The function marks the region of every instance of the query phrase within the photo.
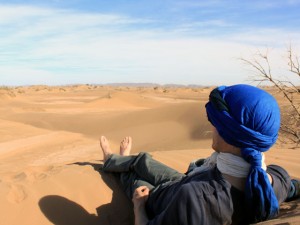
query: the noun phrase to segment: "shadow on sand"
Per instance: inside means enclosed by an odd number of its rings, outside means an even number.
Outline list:
[[[47,217],[49,221],[56,225],[132,225],[134,222],[134,218],[131,201],[127,198],[120,187],[117,175],[102,172],[101,169],[102,165],[86,162],[79,162],[75,163],[72,163],[81,166],[92,166],[100,175],[103,180],[107,185],[113,192],[112,200],[111,203],[99,206],[96,210],[98,215],[91,214],[85,210],[82,206],[64,197],[56,195],[49,195],[41,198],[39,202],[39,206],[43,214]]]

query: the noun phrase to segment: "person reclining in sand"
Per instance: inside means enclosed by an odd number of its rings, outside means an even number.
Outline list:
[[[276,142],[280,125],[280,112],[277,102],[269,93],[256,87],[241,84],[226,87],[222,86],[215,89],[210,93],[209,100],[206,106],[207,115],[208,119],[213,126],[212,147],[215,151],[209,158],[191,164],[186,174],[180,173],[155,160],[147,153],[141,153],[137,155],[130,155],[132,139],[127,136],[120,144],[120,155],[113,154],[109,146],[108,140],[103,135],[100,139],[100,143],[104,157],[103,171],[119,173],[120,181],[126,194],[134,203],[135,225],[177,225],[224,224],[247,224],[271,219],[277,216],[280,203],[300,196],[299,180],[292,179],[284,169],[276,165],[265,166],[263,152],[267,151]]]

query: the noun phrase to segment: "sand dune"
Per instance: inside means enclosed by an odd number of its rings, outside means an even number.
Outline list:
[[[194,159],[208,157],[212,152],[210,148],[211,126],[207,121],[204,106],[208,96],[210,88],[197,89],[189,88],[165,88],[115,87],[84,85],[64,87],[35,86],[6,89],[0,90],[0,199],[1,205],[0,224],[9,225],[46,225],[50,224],[63,225],[83,225],[87,224],[96,225],[128,225],[133,224],[132,204],[123,194],[115,177],[110,174],[105,174],[99,171],[102,164],[102,154],[99,148],[98,137],[104,133],[109,139],[114,152],[119,152],[119,143],[125,135],[132,135],[134,142],[132,152],[146,151],[151,153],[153,157],[170,166],[182,172],[186,171],[188,163]],[[283,145],[276,145],[267,155],[267,163],[274,163],[282,165],[295,177],[300,177],[300,149],[288,149]],[[279,220],[274,220],[272,224],[281,224],[287,220],[291,224],[298,224],[300,220],[299,200],[284,206],[283,215]]]

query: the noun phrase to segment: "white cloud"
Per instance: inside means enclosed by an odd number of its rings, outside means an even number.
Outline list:
[[[161,28],[146,29],[146,25],[154,21],[137,19],[115,14],[91,14],[68,10],[50,9],[26,6],[0,6],[0,65],[0,84],[28,84],[47,83],[51,84],[68,83],[95,83],[120,82],[147,82],[196,84],[216,84],[242,82],[247,79],[247,71],[243,71],[240,63],[237,59],[243,52],[247,52],[255,46],[263,46],[269,43],[274,44],[275,48],[282,49],[288,35],[283,35],[280,30],[263,30],[252,32],[248,30],[243,33],[234,33],[221,39],[217,37],[187,37],[180,26],[171,30],[166,31]],[[199,25],[206,26],[212,25],[225,27],[231,25],[221,20],[208,20],[197,24],[189,24],[186,29],[192,31],[198,29]],[[293,40],[299,33],[290,33]]]
[[[13,22],[21,22],[26,19],[31,18],[50,15],[54,12],[53,11],[48,9],[35,7],[31,6],[27,6],[9,5],[0,5],[0,25],[3,24],[9,24]]]

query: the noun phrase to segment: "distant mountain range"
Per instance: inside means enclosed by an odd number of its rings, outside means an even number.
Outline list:
[[[165,84],[163,85],[155,83],[108,83],[103,85],[112,86],[120,86],[137,87],[172,87],[176,88],[181,87],[198,88],[201,88],[206,87],[208,86],[200,85],[190,85],[172,84]]]

